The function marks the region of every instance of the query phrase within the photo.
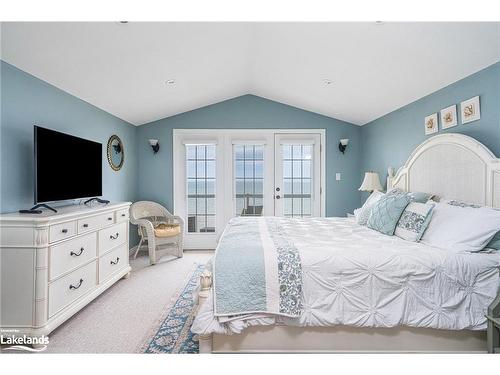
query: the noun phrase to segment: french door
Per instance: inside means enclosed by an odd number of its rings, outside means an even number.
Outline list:
[[[321,164],[320,160],[321,148],[320,134],[275,134],[275,153],[274,212],[276,216],[298,217],[321,216]]]
[[[324,139],[324,130],[286,132],[274,130],[180,130],[174,129],[174,212],[185,219],[185,248],[190,249],[213,249],[226,224],[231,218],[239,216],[276,216],[299,217],[324,216],[324,198],[322,193],[324,182],[324,157],[322,153],[322,143]]]

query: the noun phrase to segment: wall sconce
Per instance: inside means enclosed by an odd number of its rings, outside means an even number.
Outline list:
[[[339,150],[344,154],[346,149],[349,142],[349,139],[341,139],[338,146]]]
[[[149,143],[153,150],[155,154],[159,151],[160,147],[159,142],[157,139],[148,139]]]

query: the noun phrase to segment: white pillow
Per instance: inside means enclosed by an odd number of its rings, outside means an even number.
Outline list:
[[[371,212],[371,209],[376,202],[385,194],[381,192],[376,190],[372,192],[372,193],[365,202],[358,212],[355,212],[356,220],[358,224],[362,225],[366,225]]]
[[[449,250],[456,252],[465,252],[463,251],[476,252],[482,250],[500,229],[500,212],[491,208],[472,205],[467,205],[457,204],[456,201],[444,201],[446,202],[436,204],[433,210],[433,216],[421,240],[424,244]]]

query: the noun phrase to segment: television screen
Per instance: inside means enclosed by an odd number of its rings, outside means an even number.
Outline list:
[[[35,174],[35,203],[82,198],[88,198],[102,195],[102,144],[55,131],[35,126],[34,136]]]

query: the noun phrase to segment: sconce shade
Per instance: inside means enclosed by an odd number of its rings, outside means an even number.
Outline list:
[[[338,147],[340,152],[345,153],[345,151],[349,142],[349,139],[340,139]]]
[[[374,172],[366,172],[362,184],[359,189],[361,191],[373,191],[375,190],[382,191],[383,189],[381,185],[378,173]]]
[[[149,139],[148,141],[153,150],[154,153],[156,154],[159,150],[160,147],[159,142],[157,139]]]

